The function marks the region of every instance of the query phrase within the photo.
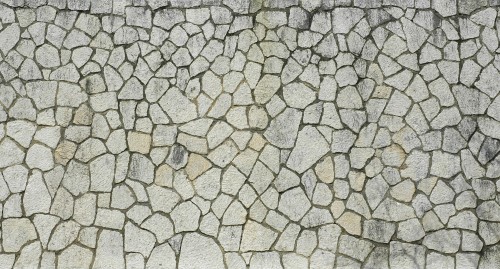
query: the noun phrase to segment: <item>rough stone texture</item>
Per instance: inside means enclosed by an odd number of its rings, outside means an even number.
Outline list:
[[[257,268],[498,268],[500,263],[500,94],[499,0],[85,0],[0,0],[0,268]]]

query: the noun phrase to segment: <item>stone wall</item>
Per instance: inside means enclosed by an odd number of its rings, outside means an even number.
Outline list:
[[[498,0],[233,0],[0,0],[0,268],[233,268],[397,268],[500,268],[500,97]]]

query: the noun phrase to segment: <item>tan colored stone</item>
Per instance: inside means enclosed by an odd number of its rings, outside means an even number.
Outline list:
[[[190,154],[187,165],[185,169],[189,179],[193,180],[206,171],[212,167],[212,165],[207,159],[200,155],[196,154]]]
[[[337,220],[337,224],[338,224],[342,227],[349,233],[355,235],[360,235],[361,233],[361,216],[351,212],[346,212]]]
[[[266,141],[262,136],[261,134],[255,133],[254,134],[249,143],[249,146],[253,149],[259,151],[263,148],[266,142]]]
[[[324,182],[325,183],[333,183],[334,178],[335,176],[333,162],[331,158],[331,156],[328,156],[322,160],[316,165],[315,170],[316,174],[320,180]]]
[[[55,150],[55,155],[54,153],[55,161],[57,164],[66,165],[73,157],[76,151],[77,147],[77,145],[71,141],[65,140],[60,143]]]
[[[73,121],[74,124],[81,125],[92,125],[93,113],[87,104],[83,104],[76,110],[75,115]]]
[[[156,172],[155,179],[155,184],[159,186],[168,187],[172,187],[173,185],[173,171],[174,171],[168,164],[164,164],[159,167]]]
[[[330,208],[330,210],[332,213],[334,218],[337,219],[340,217],[345,210],[345,206],[343,202],[341,200],[337,200],[333,202]]]
[[[129,150],[134,152],[138,152],[144,154],[148,154],[150,150],[151,144],[151,136],[148,134],[136,132],[129,132],[128,135],[128,139],[127,137],[128,142]]]

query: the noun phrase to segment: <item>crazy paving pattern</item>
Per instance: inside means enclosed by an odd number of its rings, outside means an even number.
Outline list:
[[[0,268],[182,268],[265,268],[410,268],[500,268],[500,76],[498,0],[203,0],[2,0],[0,4]]]

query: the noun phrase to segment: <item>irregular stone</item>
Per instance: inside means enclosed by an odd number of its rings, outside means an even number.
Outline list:
[[[486,201],[479,205],[476,209],[476,213],[479,219],[490,221],[494,221],[496,222],[500,221],[500,214],[499,216],[500,210],[500,205],[494,201]]]
[[[270,229],[256,222],[250,220],[244,225],[242,238],[241,240],[240,251],[264,251],[269,250],[271,246],[277,238],[277,233]]]
[[[29,178],[23,198],[23,203],[24,209],[26,216],[30,216],[36,213],[49,213],[50,208],[52,200],[48,190],[44,182],[41,172],[35,171]]]
[[[460,157],[445,152],[435,151],[432,156],[431,167],[430,174],[445,178],[450,178],[460,172],[461,169],[460,164]]]
[[[60,61],[59,54],[56,48],[48,44],[44,44],[36,50],[35,54],[37,62],[43,66],[43,67],[50,68],[60,65]]]
[[[303,173],[305,171],[321,158],[325,154],[328,152],[328,144],[324,137],[320,134],[316,128],[310,126],[306,126],[299,132],[296,144],[289,157],[287,162],[287,166],[299,173]]]
[[[164,244],[156,246],[152,251],[150,256],[146,264],[147,269],[176,269],[176,258],[175,253],[172,249],[168,243],[164,243]]]
[[[130,168],[128,171],[128,176],[132,179],[144,182],[144,183],[149,184],[153,182],[154,176],[154,164],[147,157],[143,155],[138,153],[133,153],[131,159],[130,164]]]
[[[123,255],[124,251],[123,238],[121,234],[117,231],[103,230],[100,234],[98,239],[95,257],[93,265],[93,268],[106,268],[111,267],[119,269],[125,268],[125,260]]]
[[[425,236],[425,232],[423,228],[418,219],[414,218],[415,219],[410,219],[402,222],[398,224],[398,228],[397,235],[398,239],[400,239],[406,242],[411,242],[419,240]]]
[[[61,252],[61,253],[58,257],[58,266],[66,268],[89,268],[92,262],[93,252],[90,250],[77,245],[72,245],[67,248]]]
[[[454,95],[457,100],[459,107],[462,113],[466,115],[479,114],[484,114],[484,113],[490,104],[490,100],[488,96],[484,94],[477,90],[463,86],[457,85],[459,86],[454,86],[452,90]]]
[[[0,49],[4,55],[8,55],[6,54],[18,43],[20,35],[20,28],[18,23],[13,23],[3,29],[0,33]]]
[[[303,109],[315,100],[316,97],[314,92],[309,87],[302,83],[291,83],[283,87],[283,96],[288,106],[295,108]]]
[[[363,237],[372,240],[376,242],[384,243],[388,243],[395,232],[396,228],[395,224],[379,220],[366,220],[363,224]]]
[[[478,117],[478,126],[481,131],[484,135],[489,136],[496,139],[500,139],[500,134],[498,133],[500,129],[500,122],[497,121],[488,117]]]
[[[141,229],[130,222],[126,222],[124,230],[125,230],[124,235],[124,250],[127,252],[134,252],[141,253],[145,257],[149,256],[154,246],[156,241],[155,236],[151,233],[145,230]]]
[[[184,202],[175,207],[174,209],[170,214],[173,221],[176,233],[187,231],[196,231],[201,213],[197,206],[191,202]]]
[[[16,144],[15,142],[8,138],[5,138],[0,144],[0,152],[1,156],[3,156],[0,160],[0,167],[3,168],[17,164],[21,164],[24,158],[25,154]]]
[[[380,203],[373,213],[372,217],[384,220],[391,221],[401,221],[409,219],[415,217],[415,214],[413,208],[404,204],[398,202],[390,198],[386,198],[385,200]]]
[[[199,266],[206,268],[224,268],[223,257],[220,248],[216,245],[214,240],[210,238],[201,235],[197,233],[189,233],[183,238],[181,251],[179,259],[179,268],[199,268]]]
[[[91,191],[105,192],[109,192],[112,190],[112,186],[114,178],[115,157],[111,154],[107,154],[97,158],[90,163],[90,177],[91,181],[90,188]]]
[[[497,69],[490,64],[481,72],[479,80],[474,84],[477,88],[490,97],[493,98],[497,95],[500,90],[494,85],[498,85],[500,82],[500,74]]]
[[[182,123],[190,121],[196,119],[197,115],[196,105],[194,104],[176,88],[172,88],[166,92],[164,96],[160,99],[159,103],[174,123]]]
[[[310,202],[304,192],[301,188],[294,188],[282,194],[278,206],[278,210],[288,216],[291,220],[296,221],[300,220],[305,214],[311,206]]]
[[[396,241],[390,242],[390,248],[389,263],[391,267],[398,268],[403,268],[407,269],[416,268],[424,268],[425,260],[425,247],[420,245],[404,243]]]
[[[346,235],[341,235],[339,241],[339,251],[340,253],[354,258],[360,261],[364,261],[368,255],[372,250],[375,246],[373,244],[364,240],[358,239],[352,236]]]
[[[455,195],[454,191],[449,187],[441,180],[439,180],[433,190],[430,196],[431,203],[432,202],[436,204],[440,204],[447,203],[452,201]]]
[[[267,140],[274,145],[280,148],[292,148],[294,145],[297,138],[298,131],[300,122],[302,118],[302,114],[299,110],[291,108],[287,108],[280,114],[272,120],[264,134]]]
[[[417,51],[423,44],[427,39],[428,35],[424,29],[418,26],[409,20],[404,18],[401,20],[403,25],[403,30],[406,36],[407,46],[410,52],[412,53]]]
[[[24,245],[28,242],[37,239],[37,233],[34,226],[30,220],[26,218],[11,218],[2,220],[2,237],[3,241],[2,244],[4,252],[18,252],[21,248]]]
[[[80,226],[77,222],[71,221],[63,222],[56,226],[50,240],[48,244],[48,250],[55,251],[61,250],[65,248],[73,242],[77,237],[80,230]]]
[[[356,8],[335,8],[332,13],[332,24],[333,30],[332,28],[333,33],[340,34],[344,34],[348,33],[353,26],[364,16],[363,10]]]
[[[271,98],[278,90],[280,88],[281,82],[279,77],[271,75],[265,75],[259,81],[253,92],[255,99],[256,102],[260,104],[264,104],[268,102]]]
[[[153,211],[159,211],[167,213],[170,213],[180,200],[180,196],[172,190],[155,185],[152,185],[146,188],[148,193]]]
[[[441,230],[426,235],[423,240],[423,245],[429,248],[445,253],[453,253],[457,252],[460,246],[461,237],[460,236],[460,232],[456,230]]]
[[[51,150],[47,147],[43,146],[39,144],[35,144],[30,147],[26,155],[26,164],[32,169],[37,168],[43,171],[48,171],[54,167],[54,162]]]
[[[361,222],[361,216],[351,212],[346,212],[335,222],[338,224],[343,228],[349,233],[355,235],[361,235],[361,231],[362,227]]]

